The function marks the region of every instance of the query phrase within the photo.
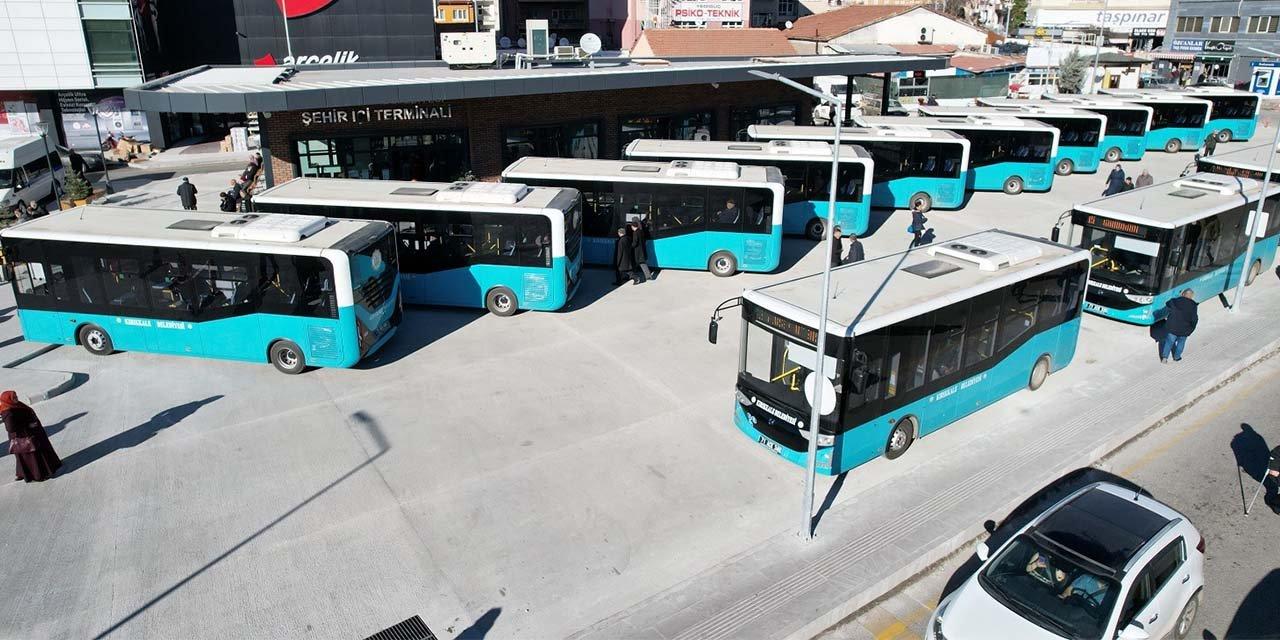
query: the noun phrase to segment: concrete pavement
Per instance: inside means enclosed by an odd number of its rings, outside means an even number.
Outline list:
[[[1034,487],[1107,451],[1123,431],[1141,429],[1280,337],[1270,318],[1280,309],[1280,282],[1262,278],[1236,317],[1206,303],[1201,329],[1179,368],[1159,366],[1147,331],[1087,316],[1076,361],[1035,393],[1023,392],[918,442],[898,461],[879,460],[820,487],[821,517],[816,545],[794,538],[802,472],[741,436],[730,421],[737,332],[723,331],[719,347],[705,344],[706,318],[715,304],[747,287],[815,271],[823,258],[807,241],[788,242],[783,273],[718,279],[701,272],[666,272],[650,285],[609,288],[610,273],[590,269],[570,310],[502,319],[467,310],[413,309],[387,349],[363,368],[282,377],[267,366],[130,353],[101,358],[63,347],[18,367],[83,373],[85,383],[36,407],[45,423],[66,425],[52,437],[68,467],[53,483],[0,485],[2,540],[42,539],[39,553],[10,554],[0,613],[18,637],[195,637],[360,638],[416,613],[441,637],[454,637],[483,620],[494,638],[621,637],[781,637],[818,632],[975,536],[983,520]],[[1045,236],[1060,211],[1101,191],[1102,175],[1062,178],[1050,195],[977,194],[964,211],[929,214],[939,239],[994,226]],[[906,247],[905,221],[896,219],[865,240],[870,256]],[[1152,155],[1147,163],[1158,179],[1175,176],[1191,156]]]

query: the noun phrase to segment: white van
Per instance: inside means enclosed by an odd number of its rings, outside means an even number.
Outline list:
[[[20,202],[39,202],[47,197],[61,193],[64,177],[64,172],[60,156],[37,135],[0,136],[0,208],[7,209]],[[53,191],[56,182],[58,191]]]

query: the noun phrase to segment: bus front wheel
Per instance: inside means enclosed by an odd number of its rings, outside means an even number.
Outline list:
[[[1181,140],[1174,138],[1176,139],[1171,139],[1165,143],[1164,147],[1164,151],[1168,153],[1178,153],[1181,149]]]
[[[1064,158],[1057,163],[1055,167],[1055,173],[1060,176],[1067,176],[1072,174],[1074,170],[1074,164],[1072,160]]]
[[[892,460],[902,456],[915,440],[917,431],[917,424],[915,418],[907,416],[901,419],[895,424],[888,437],[885,448],[885,457]]]
[[[1111,147],[1106,152],[1104,156],[1105,161],[1109,163],[1117,162],[1122,158],[1122,151],[1117,147]]]
[[[274,367],[280,372],[291,375],[297,375],[306,369],[305,359],[300,348],[295,343],[285,340],[281,340],[272,344],[269,353],[269,358]]]
[[[932,199],[929,194],[922,192],[918,192],[910,198],[910,204],[913,209],[918,207],[921,212],[929,212],[932,208]]]
[[[819,218],[814,218],[808,222],[805,228],[805,235],[809,240],[819,241],[823,239],[824,225],[823,219]]]
[[[1043,354],[1036,362],[1031,372],[1028,385],[1029,389],[1033,391],[1038,390],[1045,382],[1050,372],[1050,361],[1049,356]]]
[[[718,251],[711,256],[708,263],[708,269],[715,275],[719,277],[728,277],[734,275],[737,271],[736,259],[733,254],[727,251]]]
[[[1217,141],[1221,143],[1226,143],[1232,141],[1232,132],[1228,129],[1224,129],[1217,132],[1216,135]]]
[[[78,333],[78,338],[81,345],[90,353],[94,355],[103,356],[108,355],[114,352],[113,343],[108,333],[100,327],[92,324],[82,326]]]
[[[1262,267],[1261,261],[1255,261],[1252,265],[1245,281],[1246,286],[1251,286],[1254,282],[1256,278],[1260,275]]]
[[[1005,181],[1002,188],[1005,194],[1016,195],[1022,193],[1024,186],[1023,180],[1017,176],[1012,176]]]
[[[495,287],[486,294],[485,301],[486,309],[491,313],[500,317],[508,317],[514,314],[518,309],[518,304],[514,292],[510,289],[506,287]]]

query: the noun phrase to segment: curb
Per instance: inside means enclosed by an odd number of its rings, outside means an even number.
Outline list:
[[[34,351],[18,358],[10,362],[0,365],[0,368],[15,368],[35,358],[50,352],[59,347],[59,344],[47,344]]]
[[[1114,437],[1088,451],[1065,460],[1054,469],[1052,477],[1056,478],[1071,470],[1092,465],[1105,460],[1125,445],[1170,421],[1227,385],[1246,371],[1263,361],[1280,353],[1280,339],[1275,339],[1206,381],[1137,421],[1138,426],[1116,433]],[[785,636],[786,640],[810,640],[874,603],[883,599],[932,567],[985,537],[986,532],[980,523],[962,529],[910,563],[893,572],[870,588]],[[992,513],[1008,514],[1024,502],[1025,495],[993,507]]]
[[[78,386],[89,378],[86,374],[40,369],[40,373],[58,374],[64,377],[61,381],[41,391],[28,394],[26,399],[32,404],[42,402],[62,394]],[[0,365],[0,368],[15,370],[21,365],[58,348],[59,344],[47,344],[10,362]]]

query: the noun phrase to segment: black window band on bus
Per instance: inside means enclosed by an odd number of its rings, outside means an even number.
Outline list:
[[[943,178],[959,178],[964,151],[961,142],[941,143],[866,140],[857,142],[872,156],[874,163],[874,180],[885,181],[908,177]]]

